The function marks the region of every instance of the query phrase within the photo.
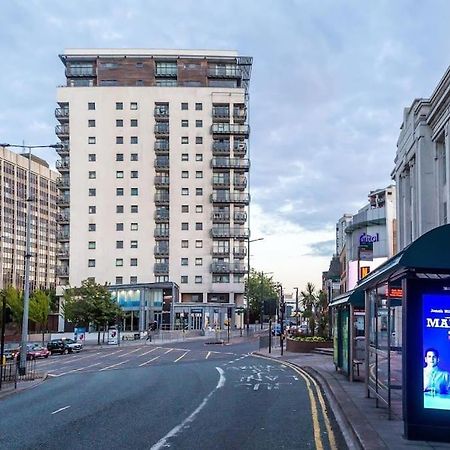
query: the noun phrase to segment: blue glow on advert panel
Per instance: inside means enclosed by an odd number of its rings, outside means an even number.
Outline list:
[[[423,392],[424,408],[429,409],[435,409],[450,410],[450,295],[438,294],[424,294],[422,298],[422,307],[423,345],[421,350],[423,359]]]

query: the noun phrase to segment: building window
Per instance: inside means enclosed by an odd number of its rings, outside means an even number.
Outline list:
[[[91,162],[95,162],[96,160],[96,154],[89,154],[88,157],[88,161]]]
[[[88,193],[89,196],[94,196],[92,197],[96,196],[96,189],[94,188],[89,188]]]
[[[124,212],[124,206],[122,205],[116,205],[116,213],[119,213],[120,214]]]
[[[143,62],[137,62],[136,64],[136,68],[143,68],[144,66]]]
[[[196,248],[203,248],[203,241],[201,240],[196,240],[195,245]]]
[[[181,161],[188,161],[189,159],[189,155],[186,153],[182,153],[181,156]]]
[[[203,121],[201,120],[196,120],[195,123],[197,128],[199,128],[203,127]]]
[[[183,120],[181,120],[181,127],[188,127],[189,125],[189,121],[185,119]]]
[[[138,178],[138,171],[131,171],[130,173],[130,177],[133,178]]]
[[[181,110],[188,110],[188,103],[181,103]]]
[[[138,213],[138,205],[131,205],[130,210],[131,213]]]
[[[189,189],[187,188],[182,188],[181,191],[181,195],[185,196],[189,195]]]
[[[182,240],[181,243],[181,248],[187,248],[189,247],[189,243],[188,240]]]
[[[202,282],[202,276],[195,276],[195,283],[197,284],[201,284]]]
[[[196,178],[199,179],[203,178],[203,171],[196,171]]]
[[[131,231],[137,231],[138,229],[138,223],[131,223],[130,228]]]
[[[203,223],[199,222],[196,222],[195,227],[195,228],[197,231],[202,230],[203,230]]]
[[[122,223],[116,223],[116,231],[123,231],[124,229],[124,224]]]
[[[88,127],[94,127],[96,126],[95,121],[94,119],[89,119],[88,122]]]
[[[213,275],[212,280],[213,283],[229,283],[229,275],[227,274],[223,274],[221,275]]]
[[[196,103],[195,106],[195,110],[200,111],[204,108],[201,107],[203,106],[202,103]]]
[[[203,154],[196,154],[195,156],[195,160],[198,161],[203,161]]]
[[[95,110],[95,102],[88,102],[88,110]]]
[[[202,196],[203,194],[203,189],[201,188],[196,188],[196,196]]]
[[[95,267],[95,259],[88,259],[88,267]]]
[[[182,205],[181,210],[182,213],[189,213],[189,205]]]
[[[138,125],[138,120],[136,119],[131,119],[130,122],[130,126],[133,127],[137,127]]]
[[[89,171],[88,174],[88,178],[91,179],[95,179],[96,177],[96,171]]]
[[[123,103],[121,102],[116,102],[116,110],[123,110]]]
[[[203,137],[199,136],[197,136],[196,139],[196,144],[202,144],[203,142]]]
[[[196,213],[202,213],[203,211],[203,205],[196,205]]]
[[[183,222],[182,224],[181,222],[181,230],[185,231],[189,229],[189,224],[187,222]]]
[[[188,258],[181,258],[181,266],[188,266]]]
[[[121,276],[116,276],[115,280],[115,284],[118,285],[123,284],[123,277]]]
[[[182,136],[181,139],[181,144],[187,144],[189,143],[189,139],[188,136]]]
[[[116,139],[116,144],[123,144],[124,140],[123,141],[123,136],[117,136]]]
[[[96,249],[96,241],[89,241],[88,244],[88,249]]]
[[[134,187],[136,188],[131,188],[131,196],[138,196],[138,188]]]
[[[189,172],[187,171],[182,171],[181,176],[181,178],[189,178]]]
[[[88,226],[88,231],[91,232],[97,231],[96,230],[96,224],[94,223],[90,223]]]
[[[123,265],[123,259],[121,258],[116,258],[115,265],[118,267],[122,267]]]
[[[130,276],[130,284],[137,284],[138,280],[137,276]]]
[[[138,161],[138,154],[136,153],[131,153],[130,158],[131,161]]]
[[[96,142],[96,138],[91,136],[92,137],[88,137],[88,144],[95,144]]]
[[[122,188],[116,188],[116,196],[123,196],[124,194],[124,189]]]
[[[122,153],[117,153],[116,156],[116,161],[124,161],[124,154]]]
[[[119,249],[123,249],[123,241],[121,240],[117,240],[116,243],[116,248]]]
[[[136,110],[138,109],[138,105],[137,102],[131,102],[130,105],[130,109],[132,110]]]
[[[123,127],[123,120],[121,119],[116,119],[116,127]]]
[[[124,172],[122,171],[116,171],[116,178],[118,179],[122,179],[124,176]]]
[[[198,266],[202,266],[203,264],[203,258],[195,258],[195,265]]]
[[[134,266],[134,267],[138,265],[138,261],[137,258],[131,258],[130,261],[130,266]]]
[[[138,137],[136,136],[131,136],[130,139],[130,143],[133,144],[138,144]]]
[[[96,214],[96,206],[89,206],[88,209],[89,214]]]
[[[131,240],[130,243],[130,248],[135,249],[139,248],[138,247],[138,241],[136,240]]]
[[[181,276],[181,284],[187,284],[188,282],[188,276]]]

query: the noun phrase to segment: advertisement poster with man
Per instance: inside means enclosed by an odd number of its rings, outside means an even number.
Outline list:
[[[433,409],[450,410],[450,295],[436,294],[423,294],[423,346],[422,350],[423,358],[423,394],[424,408],[429,409]]]

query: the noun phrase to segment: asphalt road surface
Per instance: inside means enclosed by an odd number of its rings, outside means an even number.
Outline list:
[[[5,398],[0,401],[0,448],[11,449],[162,449],[166,448],[195,450],[222,449],[316,449],[343,448],[340,437],[327,413],[321,394],[304,372],[285,363],[275,362],[249,354],[255,345],[249,342],[226,346],[206,345],[202,342],[183,342],[158,346],[150,344],[109,349],[92,349],[77,355],[57,356],[38,362],[39,370],[47,370],[52,377],[36,387]]]

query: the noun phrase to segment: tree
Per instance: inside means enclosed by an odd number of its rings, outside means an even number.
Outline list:
[[[326,291],[320,290],[317,296],[315,309],[315,313],[317,325],[317,329],[319,336],[326,337],[328,336],[329,326],[328,301],[328,297]]]
[[[29,311],[29,318],[38,325],[41,331],[42,335],[42,345],[44,345],[45,332],[47,328],[48,324],[48,316],[51,310],[50,299],[49,295],[43,291],[39,290],[33,293],[30,298]]]
[[[300,300],[303,308],[303,312],[302,314],[303,318],[307,320],[308,324],[309,331],[314,337],[316,325],[315,316],[315,306],[317,298],[315,291],[315,286],[310,282],[308,282],[305,290],[301,292]]]
[[[261,317],[263,309],[264,300],[272,301],[276,303],[278,296],[276,288],[276,284],[271,277],[269,277],[262,272],[259,272],[252,270],[249,278],[246,283],[246,292],[248,296],[248,302],[250,309],[250,315],[253,321]]]
[[[23,299],[22,292],[18,289],[10,286],[3,290],[6,299],[6,303],[11,309],[12,314],[13,318],[13,322],[14,322],[20,326],[22,325],[23,307]]]
[[[98,344],[100,344],[100,337],[101,329],[106,330],[107,326],[115,321],[122,316],[122,311],[107,289],[107,285],[102,285],[88,279],[83,281],[80,287],[74,287],[66,290],[64,296],[64,313],[66,318],[77,325],[82,324],[94,324],[98,332]]]

